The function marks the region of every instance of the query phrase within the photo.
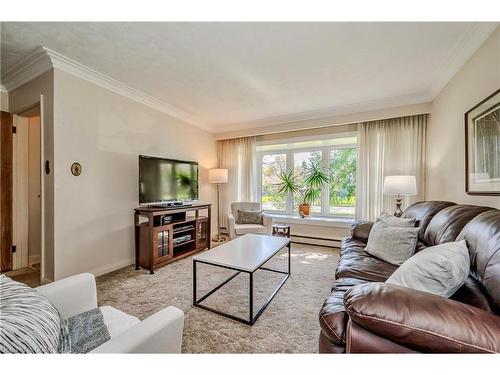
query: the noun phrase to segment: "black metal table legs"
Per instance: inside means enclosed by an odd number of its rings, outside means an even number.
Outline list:
[[[287,244],[288,254],[288,266],[286,271],[278,270],[262,266],[257,269],[283,274],[285,276],[267,300],[260,308],[254,316],[254,272],[252,272],[241,270],[227,266],[221,266],[201,261],[193,260],[193,305],[200,308],[207,310],[248,325],[253,325],[257,320],[278,292],[289,277],[291,269],[291,244]],[[241,273],[247,273],[249,276],[249,318],[247,319],[235,316],[201,304],[203,301],[240,274]],[[202,263],[235,271],[233,275],[219,284],[204,295],[198,299],[197,296],[197,263]]]

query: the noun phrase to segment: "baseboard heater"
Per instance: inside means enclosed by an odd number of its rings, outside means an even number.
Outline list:
[[[340,249],[341,239],[337,239],[318,237],[310,236],[298,235],[291,233],[291,241],[292,243],[309,245],[316,246],[326,247]],[[312,241],[321,241],[325,243],[316,243]]]

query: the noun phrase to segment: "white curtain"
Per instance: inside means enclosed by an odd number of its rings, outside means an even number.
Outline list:
[[[423,200],[425,185],[425,144],[428,115],[424,114],[384,120],[366,122],[358,124],[358,158],[356,208],[356,219],[374,221],[383,210],[391,214],[395,209],[395,196],[383,196],[383,189],[384,177],[388,175],[412,175],[416,176],[418,195],[403,198],[403,209],[415,202]]]
[[[220,201],[222,220],[222,225],[227,228],[227,215],[230,211],[231,202],[256,201],[256,184],[255,137],[245,137],[243,138],[230,139],[218,141],[218,153],[219,167],[228,169],[228,183],[220,186]]]

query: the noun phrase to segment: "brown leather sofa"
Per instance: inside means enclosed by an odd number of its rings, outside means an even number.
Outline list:
[[[465,239],[469,248],[471,263],[470,275],[465,283],[450,299],[412,289],[383,283],[398,267],[371,256],[364,251],[372,224],[368,222],[361,222],[354,225],[350,237],[343,240],[341,247],[341,257],[335,273],[335,279],[330,296],[325,301],[319,315],[321,330],[319,341],[319,352],[324,353],[403,353],[425,352],[432,353],[500,352],[500,210],[487,207],[464,205],[441,201],[430,201],[413,204],[405,212],[403,217],[416,218],[416,225],[420,227],[417,251],[446,242]]]

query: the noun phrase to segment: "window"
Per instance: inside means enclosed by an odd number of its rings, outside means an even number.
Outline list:
[[[323,185],[321,193],[311,204],[311,215],[354,217],[355,211],[356,171],[357,138],[354,134],[326,138],[325,139],[299,140],[278,143],[262,142],[257,145],[258,164],[260,172],[258,182],[261,202],[263,210],[290,214],[298,212],[298,205],[303,202],[301,192],[288,195],[280,191],[280,175],[292,171],[299,186],[303,184],[309,163],[314,163],[320,166],[329,175],[329,182]]]
[[[344,148],[342,149],[334,149],[330,151],[329,164],[329,214],[336,216],[350,216],[354,217],[355,212],[356,172],[356,157],[357,150],[354,148]]]
[[[262,183],[261,194],[261,202],[263,210],[272,210],[281,211],[285,210],[286,202],[286,198],[285,194],[278,191],[279,175],[286,170],[286,154],[264,154],[261,159],[262,163],[262,172],[261,179]]]
[[[305,180],[306,170],[309,163],[321,163],[322,159],[322,151],[308,151],[306,152],[294,152],[293,155],[294,164],[293,167],[294,171],[294,175],[297,176],[297,182],[301,185],[303,185]],[[311,201],[310,208],[311,213],[321,214],[321,197],[317,197],[319,198],[312,202]],[[299,192],[299,194],[294,194],[293,211],[298,213],[298,205],[302,203],[302,196]]]

